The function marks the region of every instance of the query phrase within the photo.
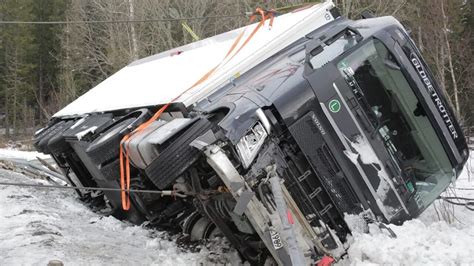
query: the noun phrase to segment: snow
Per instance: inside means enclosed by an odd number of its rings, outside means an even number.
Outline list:
[[[104,217],[94,213],[77,200],[74,192],[0,186],[0,265],[45,265],[54,258],[67,264],[78,265],[130,265],[203,265],[240,264],[237,254],[220,238],[208,244],[197,253],[178,247],[174,241],[176,237],[169,237],[165,233],[127,224],[110,217]],[[336,265],[474,265],[474,213],[462,206],[447,205],[439,200],[428,208],[419,218],[408,221],[401,226],[387,225],[398,236],[392,239],[388,232],[374,225],[367,226],[359,216],[345,217],[353,231],[347,255]],[[474,153],[470,153],[470,160],[454,186],[445,195],[474,198],[474,176],[470,176],[474,170]],[[0,169],[0,181],[19,182],[39,182],[23,175]],[[36,157],[37,154],[0,149],[0,154],[28,159]],[[451,213],[448,219],[438,218],[448,213]]]
[[[90,133],[94,134],[98,127],[97,126],[93,126],[93,127],[88,128],[80,132],[75,135],[78,141],[79,141],[85,136]]]
[[[393,183],[376,154],[366,137],[362,135],[358,135],[353,141],[346,137],[346,139],[350,144],[354,151],[348,150],[344,150],[344,154],[351,160],[351,162],[357,166],[359,163],[358,159],[360,159],[363,164],[370,165],[376,170],[380,181],[377,187],[375,192],[378,198],[376,199],[378,206],[382,205],[384,210],[388,211],[387,215],[394,216],[400,209],[396,209],[384,203],[390,190],[396,191]],[[399,193],[395,193],[398,200],[402,203],[402,207],[406,210],[404,204],[398,194]]]
[[[14,149],[0,149],[0,160],[3,159],[24,159],[28,161],[34,160],[38,157],[42,159],[50,158],[49,157],[49,156],[45,154],[37,152],[22,151]]]
[[[235,251],[229,252],[228,244],[223,239],[216,239],[205,246],[201,246],[199,252],[194,252],[178,247],[175,241],[176,237],[169,237],[166,233],[131,225],[120,221],[112,217],[106,217],[95,214],[80,202],[72,191],[38,189],[0,186],[0,265],[45,265],[52,260],[60,260],[66,265],[198,265],[212,265],[233,262],[237,264],[239,260]],[[40,182],[46,184],[47,181],[34,180],[23,175],[0,169],[0,182]],[[15,155],[16,159],[22,155],[26,158],[33,158],[37,153],[18,153],[1,150],[2,154]]]
[[[356,137],[354,141],[349,140],[351,139],[346,138],[350,143],[355,152],[360,155],[360,158],[363,164],[372,165],[370,164],[375,164],[380,165],[380,161],[376,154],[373,150],[369,142],[366,138],[360,135]]]
[[[447,205],[438,199],[434,205],[430,206],[419,218],[408,221],[401,226],[387,225],[398,236],[392,239],[385,230],[380,230],[376,225],[370,225],[368,229],[358,217],[351,216],[346,218],[354,230],[347,256],[337,264],[340,265],[474,265],[474,213],[463,206]],[[445,194],[451,196],[455,195],[459,197],[474,198],[474,177],[470,175],[474,172],[474,152],[470,153],[470,159],[457,181],[456,186],[449,189]],[[445,208],[450,214],[450,219],[439,218],[438,214],[446,213]],[[463,190],[467,188],[473,190]],[[366,230],[370,231],[364,234]]]
[[[350,141],[351,147],[355,150],[355,154],[360,155],[360,158],[363,164],[372,165],[377,170],[379,178],[380,178],[380,182],[376,190],[377,194],[383,203],[391,187],[391,180],[383,169],[380,161],[376,154],[373,150],[367,139],[360,136],[353,141]],[[354,155],[349,155],[350,153],[349,151],[345,151],[354,164]]]

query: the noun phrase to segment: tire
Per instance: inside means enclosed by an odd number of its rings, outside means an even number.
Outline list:
[[[214,230],[216,228],[214,224],[206,217],[201,217],[200,219],[196,221],[191,230],[190,235],[190,240],[193,242],[203,240],[208,238]]]
[[[33,144],[36,150],[40,151],[39,148],[40,150],[39,144],[43,138],[51,132],[56,127],[58,123],[54,123],[56,124],[51,124],[47,127],[43,128],[40,133],[35,134],[34,138],[34,142]]]
[[[182,228],[183,226],[183,233],[186,234],[190,235],[193,228],[195,224],[202,216],[198,211],[196,211],[192,213],[185,219]]]
[[[119,146],[122,138],[128,133],[144,122],[149,118],[149,114],[147,109],[140,109],[118,120],[116,124],[112,126],[92,142],[86,151],[87,154],[95,164],[99,165],[110,161],[119,156]]]
[[[102,164],[110,160],[119,156],[119,146],[122,138],[127,132],[127,127],[136,119],[131,118],[122,121],[110,128],[92,142],[86,151],[87,155],[91,158],[92,161],[98,165]]]
[[[105,196],[114,211],[111,215],[120,220],[126,220],[136,225],[139,225],[144,222],[145,218],[143,214],[138,210],[134,201],[131,201],[130,209],[127,211],[122,210],[121,203],[121,193],[117,191],[104,191]],[[97,181],[98,187],[105,188],[115,188],[119,189],[120,187],[118,181]]]
[[[170,186],[176,179],[181,174],[194,163],[195,163],[200,156],[200,151],[189,145],[194,140],[212,127],[212,124],[206,119],[200,119],[193,124],[180,135],[173,140],[159,155],[156,159],[155,159],[145,168],[145,172],[148,178],[160,189],[164,189]]]
[[[43,137],[52,130],[52,128],[57,124],[52,124],[48,123],[46,126],[39,130],[38,130],[39,132],[34,134],[34,146],[36,147],[39,142],[42,138]]]
[[[63,121],[61,121],[51,127],[46,134],[42,136],[38,143],[37,148],[38,151],[46,154],[50,154],[50,152],[48,148],[48,144],[49,140],[61,131],[66,126],[70,124]]]
[[[109,113],[103,114],[96,114],[80,118],[80,119],[76,121],[74,128],[71,128],[63,133],[63,136],[66,142],[77,142],[78,140],[77,134],[86,130],[94,128],[94,133],[88,134],[82,136],[81,141],[91,141],[95,138],[93,137],[98,135],[107,129],[117,121],[113,119],[113,115]]]
[[[66,152],[70,150],[71,149],[70,145],[66,141],[63,135],[63,133],[69,129],[69,128],[76,122],[71,120],[71,121],[66,122],[64,125],[55,135],[50,138],[48,142],[47,147],[50,153],[55,154],[61,154]]]

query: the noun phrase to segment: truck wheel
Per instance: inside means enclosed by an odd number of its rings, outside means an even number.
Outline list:
[[[71,126],[76,122],[72,120],[65,123],[61,130],[48,140],[47,147],[52,154],[60,154],[65,152],[69,150],[70,146],[66,141],[63,135],[63,133],[71,127]]]
[[[201,217],[200,219],[196,221],[191,230],[190,235],[190,240],[194,242],[195,241],[206,239],[217,234],[215,225],[206,217]]]
[[[119,148],[120,142],[123,137],[149,118],[149,114],[147,109],[140,109],[130,114],[119,120],[118,120],[116,124],[112,126],[92,142],[86,151],[87,154],[95,164],[99,165],[109,161],[119,156]]]
[[[47,146],[48,143],[50,139],[60,132],[64,127],[66,123],[65,121],[61,121],[46,130],[48,131],[40,138],[38,143],[37,146],[38,151],[43,152],[41,153],[49,154],[50,152]]]
[[[98,165],[117,157],[118,157],[119,153],[119,148],[120,142],[124,135],[128,132],[127,127],[136,119],[132,118],[128,118],[130,119],[123,120],[106,131],[99,137],[92,142],[89,147],[86,151],[87,155],[91,158],[92,161]]]
[[[53,130],[57,123],[56,124],[52,124],[44,127],[39,133],[35,133],[34,137],[34,141],[33,144],[36,150],[40,149],[39,148],[39,143],[43,138],[45,136],[50,132]]]

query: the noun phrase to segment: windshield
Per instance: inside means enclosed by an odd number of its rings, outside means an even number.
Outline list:
[[[438,197],[440,193],[446,189],[450,182],[453,174],[450,162],[443,147],[422,106],[405,78],[393,56],[380,41],[373,39],[356,50],[338,63],[338,68],[349,84],[357,97],[361,106],[366,109],[370,121],[375,129],[371,137],[379,135],[382,139],[393,160],[403,172],[407,190],[416,192],[418,203],[427,206]]]

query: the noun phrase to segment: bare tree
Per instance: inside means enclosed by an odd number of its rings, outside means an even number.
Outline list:
[[[458,85],[456,81],[456,77],[455,72],[453,65],[453,60],[451,52],[450,43],[448,33],[448,18],[445,13],[444,2],[444,0],[439,0],[440,4],[440,8],[442,17],[441,18],[443,23],[443,27],[444,39],[446,47],[446,53],[449,66],[449,71],[452,81],[454,100],[454,104],[456,115],[459,119],[461,117],[460,114],[459,94],[458,89]]]

